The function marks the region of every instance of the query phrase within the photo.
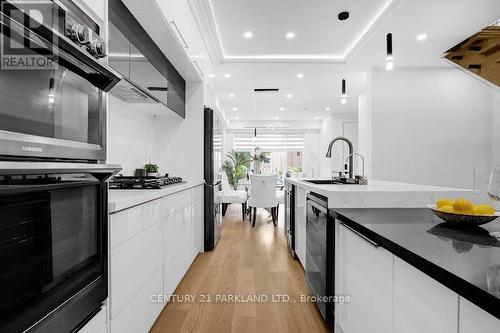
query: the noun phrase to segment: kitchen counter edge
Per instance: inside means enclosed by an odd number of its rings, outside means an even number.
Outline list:
[[[112,214],[151,201],[182,191],[186,190],[205,184],[205,181],[199,180],[201,181],[185,181],[181,183],[167,186],[167,187],[159,189],[145,189],[123,190],[110,189],[108,196],[108,208],[109,214]]]

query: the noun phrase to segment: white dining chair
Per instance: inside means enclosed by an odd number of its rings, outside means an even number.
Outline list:
[[[246,191],[242,190],[236,190],[230,185],[226,174],[223,171],[222,176],[222,200],[223,210],[222,212],[224,216],[229,205],[233,203],[237,203],[241,204],[242,210],[242,219],[245,220],[247,209],[247,205],[248,195]]]
[[[250,175],[251,189],[252,189],[248,204],[250,208],[250,217],[253,228],[255,225],[257,208],[261,208],[270,209],[274,226],[277,227],[278,211],[278,206],[280,202],[277,194],[276,187],[277,175],[273,174],[259,175],[253,174]]]

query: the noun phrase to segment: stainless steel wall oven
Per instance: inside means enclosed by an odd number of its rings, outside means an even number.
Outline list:
[[[38,332],[69,332],[79,328],[100,309],[108,294],[107,283],[107,179],[120,169],[115,166],[104,165],[34,162],[37,168],[32,168],[26,162],[0,162],[0,332],[22,332],[29,329]]]
[[[70,0],[48,0],[34,1],[12,0],[0,0],[0,156],[4,159],[28,158],[32,160],[59,159],[64,161],[77,160],[105,160],[106,128],[106,93],[120,80],[121,76],[107,66],[106,51],[103,22],[92,14],[81,9]]]

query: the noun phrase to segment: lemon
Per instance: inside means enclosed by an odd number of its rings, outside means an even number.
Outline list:
[[[454,213],[453,206],[451,205],[446,205],[439,207],[439,211],[445,212],[448,213]]]
[[[454,202],[452,199],[442,198],[437,200],[436,205],[439,209],[440,208],[444,206],[452,206]]]
[[[474,208],[474,214],[479,215],[494,215],[495,211],[493,207],[489,205],[475,205]]]
[[[456,199],[452,206],[455,213],[460,214],[469,214],[473,213],[474,209],[474,207],[472,203],[468,200],[463,198],[460,198]]]

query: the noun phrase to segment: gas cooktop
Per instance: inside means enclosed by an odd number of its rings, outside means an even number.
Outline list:
[[[159,177],[149,176],[127,176],[119,175],[114,177],[109,183],[109,188],[112,189],[160,189],[167,186],[182,183],[182,178],[178,177],[171,177],[167,174]]]

